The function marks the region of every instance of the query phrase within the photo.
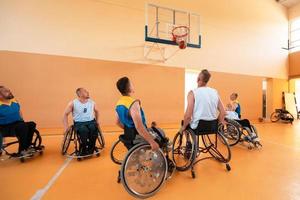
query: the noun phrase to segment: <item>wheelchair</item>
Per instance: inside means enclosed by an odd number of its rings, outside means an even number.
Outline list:
[[[38,130],[36,129],[35,128],[34,132],[31,145],[30,144],[31,152],[25,155],[21,155],[15,152],[11,152],[13,151],[12,148],[14,148],[15,144],[19,144],[19,142],[15,135],[12,135],[3,137],[3,142],[2,146],[0,150],[0,155],[1,157],[3,152],[4,153],[8,156],[8,159],[19,159],[21,163],[24,163],[26,159],[32,158],[33,157],[38,154],[42,156],[45,148],[42,144],[42,139]],[[4,140],[5,138],[9,138],[7,143]],[[11,138],[13,138],[13,139],[9,139]]]
[[[78,136],[78,134],[75,130],[74,125],[71,125],[65,133],[63,139],[61,147],[61,154],[70,158],[75,158],[79,161],[83,160],[82,159],[94,156],[99,157],[100,155],[101,150],[103,150],[105,146],[105,141],[102,133],[100,127],[97,128],[97,134],[96,143],[94,149],[92,153],[87,155],[80,155],[80,140]],[[70,149],[70,145],[72,141],[74,145],[74,149]]]
[[[271,122],[278,122],[280,120],[284,122],[290,123],[293,124],[294,118],[294,117],[291,113],[284,109],[275,109],[275,112],[272,113],[270,117]]]
[[[155,139],[155,141],[160,145],[160,149],[155,152],[151,150],[151,146],[148,144],[141,138],[133,142],[133,147],[129,149],[124,158],[121,158],[115,163],[120,164],[121,162],[121,170],[119,171],[119,175],[118,182],[121,182],[127,192],[134,197],[139,198],[148,198],[156,194],[164,184],[166,180],[170,179],[175,171],[176,168],[174,162],[169,158],[169,154],[171,151],[171,144],[168,138],[167,139],[162,131],[163,130],[152,127],[147,130]],[[116,144],[121,145],[122,141],[122,137],[115,143]],[[117,148],[113,148],[111,152],[115,151]],[[111,155],[115,155],[113,152]]]
[[[194,168],[196,164],[203,160],[210,159],[214,159],[219,162],[225,164],[227,172],[231,170],[229,163],[231,159],[231,152],[230,147],[226,139],[219,131],[219,126],[217,120],[212,121],[208,121],[200,120],[198,126],[196,130],[189,128],[182,132],[178,132],[175,136],[173,142],[172,153],[174,162],[178,171],[186,171],[191,169],[192,178],[196,178],[196,174]],[[211,155],[202,158],[198,158],[203,153],[208,153]],[[201,146],[200,141],[202,144]]]
[[[251,130],[252,128],[254,135],[255,133],[255,138],[248,137],[251,135],[252,131],[247,127],[243,127],[241,124],[234,120],[230,119],[225,119],[227,123],[224,127],[224,125],[220,125],[219,127],[219,131],[227,140],[230,146],[234,146],[239,143],[244,143],[244,142],[248,143],[248,149],[250,150],[254,148],[261,148],[262,146],[262,144],[257,140],[253,140],[257,138],[258,138],[258,132],[255,126],[251,125]]]

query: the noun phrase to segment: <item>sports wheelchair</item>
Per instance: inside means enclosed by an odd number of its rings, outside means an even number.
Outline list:
[[[248,144],[248,149],[250,150],[254,148],[259,148],[263,145],[259,142],[258,137],[258,132],[255,126],[251,125],[252,132],[248,127],[243,127],[238,121],[230,119],[225,119],[227,123],[226,125],[220,125],[219,128],[219,132],[227,139],[229,146],[234,146],[239,143],[242,143],[247,142]],[[254,135],[251,137],[252,134],[256,134]]]
[[[293,124],[294,118],[294,117],[291,113],[284,109],[275,109],[275,112],[272,113],[270,117],[272,123],[273,122],[278,122],[280,120]]]
[[[123,185],[128,193],[133,196],[137,198],[147,198],[152,196],[159,191],[160,188],[162,187],[166,180],[170,179],[175,171],[175,165],[173,161],[169,157],[169,152],[171,152],[171,147],[172,145],[169,141],[165,136],[161,129],[153,127],[147,129],[155,139],[155,141],[160,145],[160,149],[156,151],[152,151],[150,145],[145,142],[142,138],[139,138],[135,141],[133,141],[133,147],[129,149],[124,158],[118,158],[114,157],[114,151],[116,151],[116,146],[120,146],[124,141],[122,141],[122,137],[116,142],[111,151],[111,157],[114,162],[121,165],[121,170],[119,171],[119,175],[118,182],[122,182]]]
[[[196,164],[203,160],[212,158],[218,161],[218,162],[225,163],[227,171],[231,170],[229,163],[231,159],[231,151],[226,139],[219,131],[218,120],[208,121],[200,120],[198,126],[196,130],[194,130],[189,127],[183,132],[178,132],[175,136],[173,142],[173,146],[172,150],[173,160],[175,164],[178,171],[186,171],[191,169],[192,178],[196,178],[196,176],[194,168]],[[211,155],[203,158],[197,159],[202,153],[208,153]],[[201,147],[200,141],[203,145]]]
[[[80,147],[81,143],[79,137],[78,139],[78,134],[75,130],[74,125],[73,125],[68,128],[69,129],[65,132],[62,143],[61,150],[62,155],[72,158],[76,158],[79,162],[80,161],[84,158],[91,157],[94,155],[98,157],[100,156],[100,152],[105,146],[105,141],[102,133],[100,127],[97,127],[97,131],[98,135],[97,135],[95,147],[93,151],[93,153],[86,155],[80,155]],[[74,144],[74,149],[72,150],[70,150],[70,145],[72,141]]]
[[[15,144],[19,144],[19,142],[15,135],[9,135],[2,138],[3,140],[3,143],[0,150],[0,156],[2,156],[2,153],[5,152],[5,153],[8,157],[8,159],[19,159],[21,163],[24,163],[26,159],[32,158],[33,157],[38,154],[43,156],[43,152],[45,148],[42,144],[42,139],[38,130],[36,129],[35,128],[34,132],[31,145],[30,146],[30,151],[28,154],[22,155],[20,153],[12,152],[15,145]],[[6,138],[10,138],[8,140],[10,141],[6,142],[5,141]],[[6,159],[1,159],[4,160]]]

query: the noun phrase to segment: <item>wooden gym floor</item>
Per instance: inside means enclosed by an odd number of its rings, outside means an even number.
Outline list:
[[[152,199],[215,199],[245,200],[256,199],[268,199],[277,200],[289,199],[293,200],[300,199],[300,122],[295,122],[293,126],[288,124],[276,123],[256,124],[264,147],[260,150],[248,150],[245,146],[238,145],[232,148],[232,159],[231,163],[232,171],[226,173],[225,166],[211,160],[202,161],[196,168],[197,179],[191,179],[190,172],[177,172]],[[127,194],[122,185],[116,182],[119,167],[111,162],[109,153],[111,145],[120,133],[105,133],[106,147],[99,158],[88,159],[80,162],[74,160],[70,161],[59,154],[62,135],[44,136],[43,138],[46,149],[43,156],[39,156],[22,164],[17,160],[5,160],[0,162],[0,199],[7,200],[27,200],[38,194],[42,194],[44,200],[71,199],[134,199]],[[171,139],[176,132],[178,127],[173,126],[165,131]],[[41,129],[42,134],[60,134],[61,130]]]

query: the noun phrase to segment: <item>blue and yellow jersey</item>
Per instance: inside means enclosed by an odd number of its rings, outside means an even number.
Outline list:
[[[130,115],[129,111],[131,107],[134,102],[138,101],[140,101],[128,96],[122,96],[117,103],[116,107],[116,111],[118,115],[120,122],[125,126],[129,128],[135,128],[135,126],[133,120]],[[146,127],[146,121],[144,113],[142,107],[141,110],[141,114],[143,123]]]
[[[20,114],[20,106],[18,102],[14,99],[11,99],[9,103],[5,103],[0,101],[0,125],[4,125],[12,123],[19,121],[23,121],[23,120]]]

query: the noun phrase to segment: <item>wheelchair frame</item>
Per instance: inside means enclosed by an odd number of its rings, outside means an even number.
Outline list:
[[[214,159],[220,162],[225,164],[227,172],[231,170],[229,163],[231,159],[231,151],[229,146],[224,136],[218,132],[217,133],[213,133],[197,135],[190,129],[188,129],[183,132],[178,132],[175,136],[173,142],[172,155],[173,153],[173,160],[175,163],[177,170],[182,171],[186,171],[191,169],[192,178],[196,178],[196,174],[194,169],[195,165],[204,160],[209,159]],[[219,137],[222,141],[221,142],[225,147],[228,154],[226,158],[218,149],[218,145],[217,142]],[[183,158],[188,161],[184,166],[180,166],[176,162],[175,155],[179,155],[182,154]],[[186,137],[186,144],[190,143],[191,147],[183,147],[182,144],[183,137]],[[208,153],[211,155],[206,157],[197,159],[201,153]],[[215,139],[215,143],[212,143],[210,135],[214,135]],[[199,146],[200,138],[201,137],[204,147]],[[179,147],[175,148],[178,138],[179,140]]]
[[[43,152],[45,148],[42,144],[42,139],[38,130],[36,129],[35,128],[34,132],[31,145],[29,145],[33,147],[33,151],[29,154],[21,156],[20,156],[16,153],[12,153],[7,150],[7,148],[11,146],[19,143],[18,139],[14,141],[10,142],[7,143],[3,142],[1,150],[7,155],[9,156],[9,159],[20,159],[20,162],[24,163],[26,159],[31,158],[36,154],[43,155]],[[9,137],[8,138],[13,138],[17,136],[7,136]],[[3,137],[3,139],[6,138],[7,138],[7,137]],[[1,153],[2,155],[2,152]]]
[[[73,125],[68,128],[69,129],[65,132],[62,143],[61,150],[62,155],[66,156],[70,158],[75,158],[79,161],[80,161],[84,158],[91,157],[94,155],[98,157],[100,156],[101,150],[103,150],[105,146],[105,141],[101,130],[100,127],[97,127],[97,131],[98,135],[96,140],[96,144],[99,143],[99,146],[95,145],[95,148],[93,154],[92,154],[81,156],[79,154],[80,143],[78,137],[78,133],[75,131],[74,126],[75,125]],[[74,150],[72,153],[68,153],[69,148],[72,141],[74,142]]]
[[[254,148],[257,148],[262,147],[261,143],[258,141],[251,141],[242,139],[242,135],[244,137],[248,136],[252,132],[248,127],[244,127],[236,121],[235,120],[227,119],[225,120],[228,122],[227,126],[229,125],[235,127],[235,128],[230,130],[225,133],[227,134],[222,133],[225,138],[229,140],[234,139],[232,144],[229,145],[232,146],[233,146],[239,143],[247,142],[249,144],[248,149],[250,150]],[[252,125],[251,126],[251,127],[258,138],[258,133],[256,127]],[[248,133],[246,134],[245,135],[245,130]],[[230,136],[230,138],[227,137]]]

